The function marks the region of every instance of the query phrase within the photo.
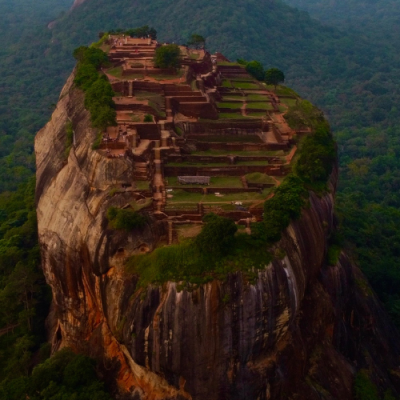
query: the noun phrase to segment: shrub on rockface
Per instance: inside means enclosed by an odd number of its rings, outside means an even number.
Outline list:
[[[314,133],[306,136],[303,140],[300,145],[301,146],[298,159],[294,167],[295,173],[303,179],[305,183],[318,190],[321,185],[325,185],[331,171],[336,158],[336,153],[335,144],[327,124],[320,124],[316,129]]]
[[[119,229],[129,231],[136,228],[142,228],[146,222],[146,218],[141,214],[137,212],[130,209],[121,209],[114,207],[110,207],[107,212],[107,217],[110,223],[111,227],[115,229]]]
[[[77,86],[85,92],[85,106],[91,115],[92,127],[103,130],[108,126],[116,126],[116,117],[115,104],[113,100],[114,92],[109,82],[104,75],[100,74],[98,70],[103,66],[108,64],[108,55],[98,48],[81,46],[74,51],[74,56],[78,61],[76,75],[74,81]]]
[[[326,191],[326,185],[336,159],[336,147],[328,124],[320,110],[307,101],[302,101],[289,108],[290,115],[285,114],[285,118],[296,122],[297,126],[307,126],[312,128],[313,132],[303,137],[299,144],[297,161],[294,165],[292,174],[286,177],[282,184],[275,189],[274,196],[264,203],[264,221],[267,233],[267,240],[271,243],[280,239],[281,233],[289,224],[291,220],[299,218],[301,214],[301,209],[305,206],[308,196],[308,190],[313,190],[319,193]]]
[[[292,219],[296,219],[300,217],[302,209],[306,203],[308,193],[301,178],[295,175],[289,175],[280,186],[276,189],[272,198],[265,202],[264,207],[264,220],[266,236],[266,240],[271,243],[272,243],[280,239],[281,233],[289,224]]]
[[[127,267],[131,272],[137,273],[140,277],[139,285],[144,286],[152,282],[162,283],[169,280],[189,284],[200,284],[208,282],[214,279],[225,279],[229,273],[240,270],[250,279],[254,279],[258,269],[263,268],[269,263],[272,257],[268,252],[265,245],[257,236],[258,232],[255,228],[256,235],[237,234],[237,227],[233,220],[213,214],[207,214],[204,219],[204,225],[200,234],[192,239],[188,239],[180,244],[161,247],[148,254],[133,256],[129,261]]]
[[[205,224],[201,232],[195,239],[195,244],[200,252],[211,257],[223,256],[229,253],[232,249],[234,241],[234,235],[237,231],[237,227],[232,219],[222,218],[212,213],[205,216],[203,220]]]

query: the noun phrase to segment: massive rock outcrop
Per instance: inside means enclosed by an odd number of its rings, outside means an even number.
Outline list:
[[[367,368],[382,391],[388,388],[395,393],[400,387],[400,349],[397,335],[360,271],[342,253],[336,266],[326,264],[327,242],[334,225],[333,204],[337,170],[331,175],[331,193],[321,197],[311,194],[309,204],[299,220],[291,223],[276,246],[280,256],[259,273],[255,283],[247,282],[240,273],[233,274],[224,282],[215,281],[190,292],[177,290],[177,283],[169,282],[160,287],[137,288],[137,278],[124,270],[125,257],[155,246],[166,237],[164,223],[152,221],[143,229],[127,234],[108,229],[106,211],[111,205],[124,206],[132,193],[112,189],[130,178],[133,168],[126,159],[106,159],[90,148],[97,134],[90,128],[89,116],[83,105],[83,94],[74,87],[71,76],[62,92],[52,118],[36,137],[37,181],[37,210],[43,270],[54,294],[48,328],[53,350],[67,346],[96,358],[101,362],[104,378],[116,383],[121,397],[140,399],[352,399],[354,374],[361,368]],[[66,125],[72,123],[75,141],[68,154],[66,147]]]

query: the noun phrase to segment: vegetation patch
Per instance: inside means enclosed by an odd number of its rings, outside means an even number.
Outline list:
[[[114,93],[110,83],[104,75],[100,74],[98,70],[103,66],[108,65],[108,57],[102,50],[92,47],[81,46],[74,51],[74,56],[78,61],[75,79],[74,80],[75,84],[85,92],[85,108],[91,113],[91,122],[93,127],[103,130],[108,126],[117,126],[116,117],[115,104],[113,100]]]
[[[271,177],[266,174],[258,172],[254,172],[256,173],[252,173],[245,175],[246,180],[250,183],[257,183],[261,184],[268,183],[274,183],[274,181]]]
[[[83,355],[74,354],[70,349],[64,348],[43,363],[33,369],[32,375],[14,379],[3,382],[0,386],[0,396],[2,399],[15,400],[30,399],[41,400],[59,399],[100,400],[112,400],[111,396],[105,391],[104,384],[97,378],[95,361]]]
[[[217,107],[222,108],[226,108],[239,109],[243,106],[243,102],[219,102],[221,103],[217,103]]]
[[[269,97],[267,95],[257,94],[249,94],[246,96],[246,100],[249,101],[269,101]]]
[[[154,63],[157,68],[161,68],[165,69],[172,68],[177,69],[180,65],[180,60],[181,52],[179,46],[175,44],[170,44],[161,46],[156,49],[154,59]]]
[[[248,111],[247,114],[250,117],[261,118],[266,116],[266,112],[260,112],[252,111]]]
[[[203,186],[205,187],[234,187],[238,188],[243,187],[243,186],[239,177],[231,177],[227,176],[229,177],[211,177],[210,179],[210,183],[208,186]],[[180,184],[177,177],[168,177],[166,179],[168,186],[180,186]],[[200,185],[199,185],[182,185],[182,187],[204,187]]]
[[[327,257],[328,265],[329,265],[333,266],[337,264],[341,251],[341,250],[340,246],[336,245],[330,245],[328,249]]]
[[[204,226],[202,230],[195,238],[189,239],[180,244],[158,248],[149,254],[132,256],[127,264],[127,270],[139,275],[139,285],[144,287],[151,283],[162,283],[168,281],[181,282],[182,287],[201,284],[217,279],[223,280],[231,273],[239,270],[244,272],[248,279],[253,280],[257,275],[257,271],[264,268],[272,260],[272,256],[259,241],[256,236],[243,233],[236,235],[237,227],[231,219],[221,217],[214,214],[209,214],[204,217]]]
[[[65,127],[66,139],[66,146],[64,154],[65,154],[65,158],[68,158],[69,153],[73,143],[73,129],[72,122],[70,121],[68,121]]]
[[[141,214],[131,209],[122,209],[114,207],[110,207],[107,211],[107,217],[112,228],[130,231],[136,228],[142,228],[146,223],[146,218]]]
[[[273,107],[271,103],[259,102],[248,102],[246,108],[246,110],[256,109],[269,110],[273,110]]]
[[[244,82],[234,82],[232,83],[235,88],[244,89],[260,89],[259,85],[255,84],[256,83]]]

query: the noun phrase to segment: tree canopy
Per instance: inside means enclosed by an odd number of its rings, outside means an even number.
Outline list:
[[[95,369],[95,362],[87,357],[82,355],[77,355],[68,349],[63,349],[41,364],[34,368],[32,374],[28,377],[21,377],[3,382],[0,386],[0,398],[10,400],[23,400],[27,399],[38,400],[59,400],[68,399],[91,400],[111,400],[110,395],[105,391],[104,386],[97,377]]]
[[[196,49],[201,48],[205,48],[205,45],[206,41],[204,37],[198,34],[192,34],[187,44],[188,46],[192,46],[196,48]]]
[[[258,80],[261,81],[265,80],[264,79],[264,75],[265,73],[263,65],[258,61],[252,60],[254,61],[247,62],[246,65],[246,71]]]
[[[181,54],[179,46],[175,44],[167,44],[169,45],[164,45],[157,48],[155,52],[155,59],[154,57],[155,66],[159,68],[178,68],[180,65],[180,56]]]
[[[284,73],[280,70],[277,68],[269,68],[265,73],[265,81],[267,84],[274,85],[276,90],[277,85],[284,82],[285,78]]]

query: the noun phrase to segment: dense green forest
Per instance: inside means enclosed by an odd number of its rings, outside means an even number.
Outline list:
[[[194,30],[203,36],[210,51],[219,50],[232,59],[240,58],[260,60],[266,68],[277,67],[284,71],[286,83],[324,110],[329,119],[338,143],[341,171],[337,207],[341,222],[342,236],[400,327],[400,195],[400,113],[400,56],[398,40],[400,5],[388,0],[347,2],[314,0],[290,0],[291,4],[304,8],[320,21],[277,0],[264,1],[240,0],[233,3],[206,0],[166,2],[159,0],[133,2],[126,0],[88,0],[72,12],[66,12],[73,1],[0,0],[0,30],[2,37],[0,73],[0,242],[1,271],[0,288],[0,379],[22,376],[33,369],[32,359],[43,362],[49,349],[40,346],[44,339],[43,322],[49,306],[49,295],[40,272],[33,199],[34,183],[31,179],[34,171],[33,138],[49,117],[60,90],[75,63],[72,54],[74,48],[97,40],[98,32],[120,27],[124,29],[148,24],[157,28],[159,40],[180,43],[186,42]],[[56,22],[50,30],[47,24],[56,18]],[[60,376],[57,381],[62,384],[64,378]]]
[[[52,105],[56,102],[57,95],[72,66],[72,60],[65,60],[65,54],[60,54],[57,50],[56,44],[51,42],[51,33],[47,28],[48,23],[61,15],[71,4],[72,0],[45,0],[38,2],[31,0],[18,0],[14,1],[0,0],[0,31],[2,42],[0,49],[0,168],[0,192],[9,189],[15,190],[19,183],[26,181],[34,171],[33,143],[34,135],[43,125],[50,114]]]

